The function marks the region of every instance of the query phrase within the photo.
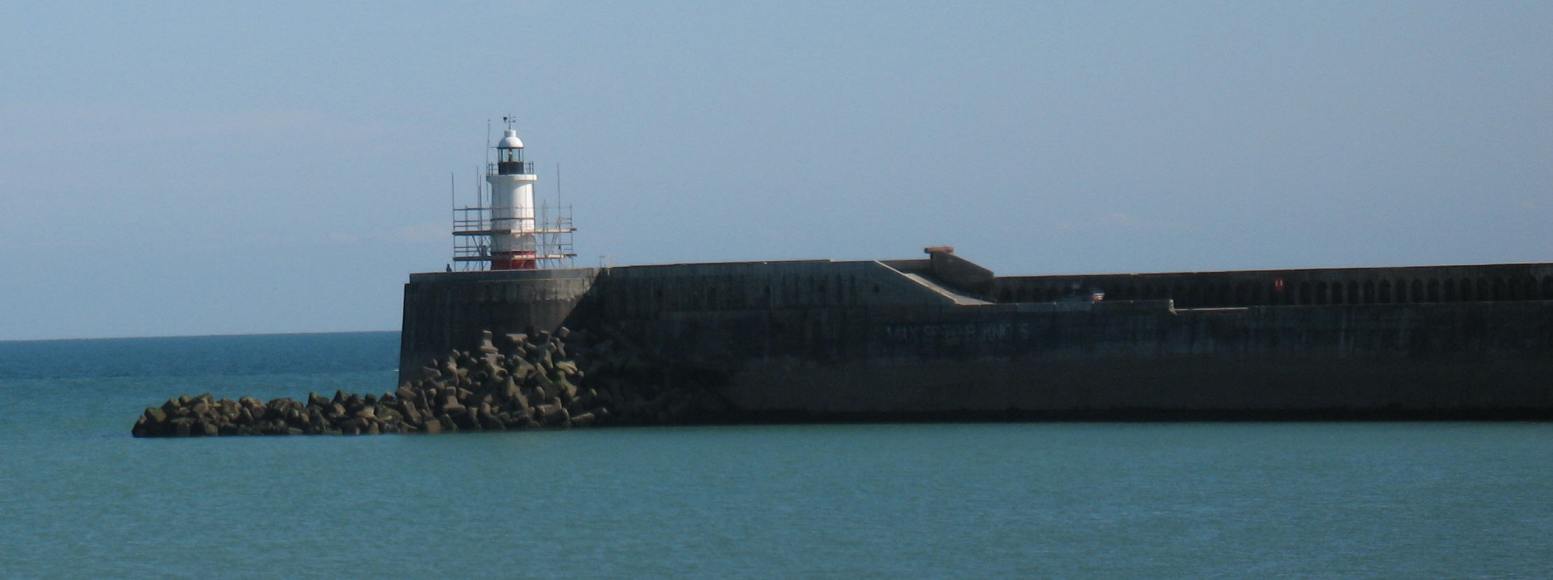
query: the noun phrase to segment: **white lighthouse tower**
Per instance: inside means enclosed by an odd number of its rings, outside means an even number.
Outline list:
[[[488,172],[486,179],[490,189],[490,269],[495,270],[536,270],[538,261],[536,237],[538,230],[535,217],[534,186],[537,180],[533,163],[525,160],[523,143],[509,120],[503,136],[496,146],[496,170]]]
[[[495,147],[496,161],[485,165],[485,185],[477,191],[478,205],[458,207],[455,191],[449,191],[453,220],[454,251],[453,260],[461,269],[522,270],[571,267],[575,254],[572,244],[573,225],[570,206],[561,205],[558,165],[556,195],[553,201],[536,204],[535,185],[537,181],[534,163],[525,159],[524,144],[513,127],[513,117],[504,117],[507,126]]]

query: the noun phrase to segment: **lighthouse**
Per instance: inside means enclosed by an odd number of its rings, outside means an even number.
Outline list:
[[[531,270],[537,268],[538,261],[536,237],[538,230],[535,218],[534,186],[537,180],[533,163],[525,160],[523,143],[510,122],[496,148],[496,162],[494,171],[488,171],[486,178],[490,193],[490,270]]]
[[[534,163],[526,159],[524,145],[510,117],[504,117],[507,126],[499,140],[494,143],[495,163],[487,156],[484,172],[484,185],[476,189],[478,204],[459,206],[454,179],[450,176],[449,202],[453,220],[453,263],[461,270],[532,270],[571,267],[576,254],[572,244],[572,235],[576,230],[571,217],[571,206],[561,204],[559,164],[556,166],[555,195],[553,199],[536,203],[535,185],[537,181]]]

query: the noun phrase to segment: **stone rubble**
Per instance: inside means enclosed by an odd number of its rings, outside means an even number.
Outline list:
[[[561,328],[554,332],[505,335],[505,349],[497,349],[490,331],[484,331],[477,351],[455,351],[422,367],[416,377],[401,377],[401,385],[392,393],[362,395],[338,391],[330,398],[311,392],[304,402],[282,397],[265,402],[254,398],[215,399],[210,393],[172,398],[160,406],[147,408],[131,430],[135,437],[168,437],[244,435],[343,435],[403,433],[434,433],[577,427],[617,424],[669,424],[687,421],[719,408],[716,404],[696,404],[694,393],[662,388],[643,357],[619,346],[623,341],[609,339],[590,345],[583,333]],[[569,351],[568,339],[594,364],[586,373]],[[606,376],[592,389],[582,380],[599,370]],[[622,378],[636,381],[629,387]]]

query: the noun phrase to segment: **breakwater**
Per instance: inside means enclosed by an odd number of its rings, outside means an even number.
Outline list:
[[[718,410],[716,397],[698,396],[694,389],[668,388],[654,377],[673,365],[658,364],[640,354],[640,349],[618,337],[595,338],[563,327],[555,331],[495,335],[483,330],[473,350],[451,350],[443,356],[427,359],[422,366],[402,375],[397,390],[379,395],[337,392],[331,397],[310,392],[303,401],[284,397],[263,401],[254,398],[218,399],[209,394],[179,396],[143,411],[131,431],[136,437],[170,437],[259,435],[347,435],[409,433],[435,433],[581,427],[604,424],[669,424],[693,420]]]
[[[946,420],[977,419],[1553,419],[1553,264],[1540,264],[1018,277],[1002,277],[946,252],[922,260],[753,262],[640,266],[596,269],[412,274],[405,290],[400,368],[414,370],[428,354],[463,347],[474,329],[505,331],[533,326],[608,329],[643,346],[644,354],[681,365],[663,378],[671,386],[704,387],[729,405],[729,421]]]

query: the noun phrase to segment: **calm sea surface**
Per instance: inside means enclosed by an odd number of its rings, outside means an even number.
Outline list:
[[[394,387],[397,333],[338,334],[0,343],[0,576],[508,577],[513,576],[1223,576],[1550,576],[1553,567],[1553,425],[1529,423],[1043,424],[856,425],[617,429],[436,436],[324,437],[136,440],[128,432],[140,411],[177,393],[303,397],[309,390],[383,392]]]

